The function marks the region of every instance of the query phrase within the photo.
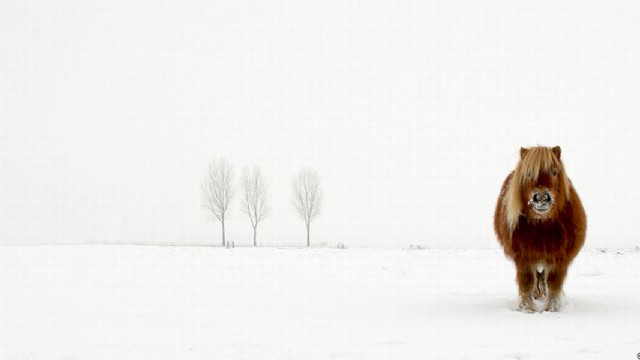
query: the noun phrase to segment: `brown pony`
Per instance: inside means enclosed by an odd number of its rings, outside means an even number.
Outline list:
[[[542,310],[555,311],[560,310],[563,283],[569,266],[583,245],[586,233],[586,215],[580,200],[567,175],[560,157],[561,151],[560,146],[552,148],[544,147],[521,148],[520,153],[521,158],[514,171],[509,174],[503,184],[497,203],[494,219],[494,226],[497,237],[503,248],[506,255],[514,261],[516,266],[520,300],[519,309],[526,312],[534,312],[536,308],[535,303],[542,304]]]

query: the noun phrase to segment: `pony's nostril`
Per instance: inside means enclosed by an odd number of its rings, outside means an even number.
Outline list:
[[[534,193],[533,197],[533,201],[535,202],[539,202],[540,200],[540,195],[538,193]]]

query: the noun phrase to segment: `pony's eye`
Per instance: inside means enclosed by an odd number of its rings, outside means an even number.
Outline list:
[[[552,171],[552,175],[555,176],[556,176],[558,172],[557,169],[553,169]]]

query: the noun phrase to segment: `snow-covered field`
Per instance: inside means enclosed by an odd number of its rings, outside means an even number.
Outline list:
[[[515,310],[517,302],[513,268],[499,250],[280,249],[274,248],[237,248],[122,246],[46,246],[38,247],[0,247],[0,359],[119,359],[455,359],[635,359],[640,348],[640,252],[584,250],[571,268],[565,288],[567,305],[561,313],[523,314]]]

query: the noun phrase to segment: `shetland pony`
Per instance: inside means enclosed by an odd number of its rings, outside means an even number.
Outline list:
[[[586,216],[580,199],[566,173],[560,157],[561,149],[557,146],[552,148],[544,147],[520,148],[520,161],[504,182],[497,203],[494,218],[494,226],[497,237],[504,250],[505,254],[515,262],[520,301],[519,308],[523,312],[546,311],[559,311],[561,306],[562,286],[569,266],[584,244],[586,233]]]

